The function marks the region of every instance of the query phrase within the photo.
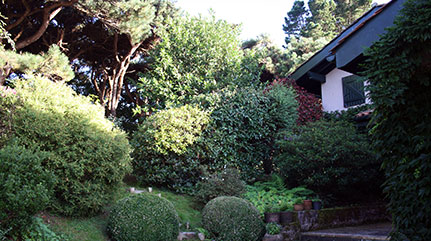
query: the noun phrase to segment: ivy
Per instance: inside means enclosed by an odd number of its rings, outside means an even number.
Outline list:
[[[365,73],[370,81],[371,98],[375,106],[373,120],[375,124],[371,131],[374,146],[383,164],[387,179],[384,185],[384,189],[389,201],[389,210],[393,216],[394,230],[391,234],[392,240],[431,240],[431,206],[429,202],[431,198],[431,128],[429,122],[431,115],[431,88],[430,84],[431,68],[431,2],[427,0],[407,0],[400,15],[395,21],[394,26],[388,29],[386,34],[365,53],[368,57]]]

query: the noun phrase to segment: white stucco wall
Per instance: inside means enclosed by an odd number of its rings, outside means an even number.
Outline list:
[[[321,85],[322,103],[323,110],[327,112],[345,110],[348,109],[344,107],[343,92],[342,82],[342,78],[353,74],[339,69],[334,69],[326,75],[326,82]],[[366,103],[370,103],[369,98],[366,98]],[[363,84],[367,85],[367,81]],[[366,92],[366,97],[369,94]]]

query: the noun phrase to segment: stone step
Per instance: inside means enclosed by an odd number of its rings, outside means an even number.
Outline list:
[[[384,241],[388,240],[390,239],[386,236],[366,235],[341,234],[330,234],[314,232],[315,233],[303,233],[301,236],[301,241],[379,241],[377,240]]]
[[[391,223],[381,223],[375,224],[356,226],[330,229],[316,231],[306,232],[301,233],[301,241],[375,241],[379,240],[381,241],[385,240],[389,240],[388,235],[391,230]]]

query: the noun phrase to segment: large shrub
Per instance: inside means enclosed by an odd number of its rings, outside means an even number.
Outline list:
[[[276,86],[265,93],[262,88],[245,87],[233,90],[225,89],[211,94],[198,96],[194,101],[200,107],[184,106],[160,111],[147,118],[134,135],[132,142],[134,148],[135,172],[143,184],[162,185],[183,191],[184,187],[190,187],[198,181],[204,170],[211,174],[223,170],[227,167],[239,169],[243,180],[252,181],[264,174],[264,164],[269,167],[265,169],[269,172],[272,166],[271,159],[276,133],[281,129],[286,129],[295,125],[296,115],[296,103],[293,91],[285,86]]]
[[[172,203],[165,199],[149,193],[142,193],[144,194],[133,195],[125,198],[117,202],[110,213],[107,228],[109,234],[113,240],[146,241],[169,241],[176,240],[179,232],[179,220],[178,215]]]
[[[133,156],[134,160],[134,171],[139,181],[144,184],[149,185],[160,185],[178,189],[185,186],[191,186],[198,181],[200,176],[202,167],[198,157],[193,153],[193,147],[200,137],[203,129],[209,120],[208,113],[196,107],[186,105],[181,107],[168,109],[158,112],[146,119],[133,136],[131,143],[134,148]]]
[[[99,211],[107,203],[112,199],[112,195],[115,189],[121,182],[123,177],[128,170],[130,160],[129,153],[130,149],[126,135],[114,127],[112,123],[106,119],[102,108],[91,103],[88,98],[76,95],[73,90],[61,83],[55,83],[41,77],[32,77],[27,80],[20,80],[15,83],[16,96],[12,121],[12,136],[17,140],[19,144],[30,150],[38,150],[48,153],[47,157],[41,164],[43,168],[53,174],[57,179],[50,207],[56,211],[68,215],[89,215]]]
[[[32,223],[32,216],[46,208],[52,194],[52,186],[54,182],[54,177],[49,170],[44,168],[43,165],[49,158],[49,153],[41,151],[37,149],[28,149],[16,143],[16,141],[11,140],[7,145],[0,150],[0,230],[8,231],[6,235],[14,236],[18,236],[29,227],[27,226]]]
[[[378,193],[380,184],[379,173],[380,162],[377,161],[371,150],[365,135],[357,134],[352,124],[344,122],[334,122],[321,120],[299,127],[296,132],[286,132],[280,137],[279,143],[281,150],[280,154],[277,156],[276,161],[280,173],[287,181],[291,186],[305,185],[320,194],[326,195],[330,194],[336,197],[343,197],[346,201],[350,198],[358,198],[363,194]]]
[[[241,198],[224,196],[222,197],[218,197],[207,203],[203,210],[202,222],[205,229],[218,240],[223,240],[240,241],[245,240],[254,241],[261,240],[265,233],[265,227],[259,213],[251,203]]]
[[[386,34],[368,51],[367,76],[370,82],[370,95],[375,107],[373,120],[375,124],[372,130],[373,145],[377,151],[380,160],[382,160],[387,179],[384,186],[389,202],[389,211],[393,214],[394,231],[391,235],[391,240],[431,240],[431,206],[429,202],[431,198],[431,127],[430,123],[431,115],[431,24],[431,2],[427,0],[408,0],[392,28],[388,29]]]
[[[203,133],[204,149],[199,149],[201,158],[209,160],[217,160],[222,161],[224,165],[234,167],[240,170],[243,178],[247,181],[252,181],[262,176],[263,173],[270,173],[272,168],[272,162],[271,158],[274,148],[274,140],[277,132],[282,129],[287,129],[295,126],[296,114],[296,104],[294,92],[290,89],[284,86],[278,85],[268,91],[258,88],[249,87],[239,88],[233,91],[220,92],[219,100],[209,107],[212,111],[210,116],[211,120],[210,123]]]

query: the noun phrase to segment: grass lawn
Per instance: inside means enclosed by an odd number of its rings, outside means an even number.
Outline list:
[[[109,207],[106,207],[106,211],[98,216],[85,218],[80,218],[62,217],[45,213],[39,214],[55,233],[64,235],[72,241],[98,241],[109,240],[105,231],[108,219]],[[201,227],[201,213],[200,211],[202,207],[194,202],[193,197],[186,195],[177,194],[170,191],[153,188],[153,193],[161,193],[162,196],[172,202],[178,213],[181,224],[180,231],[195,231],[196,228]],[[116,194],[115,201],[132,194],[125,190],[129,188],[125,185],[117,195]],[[141,189],[148,190],[142,187],[137,187],[137,189]]]

